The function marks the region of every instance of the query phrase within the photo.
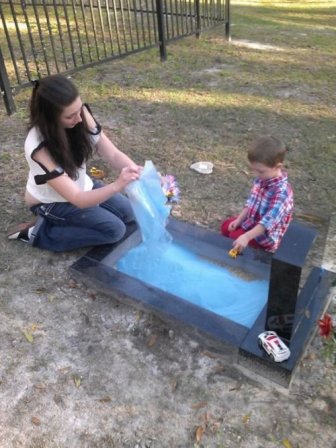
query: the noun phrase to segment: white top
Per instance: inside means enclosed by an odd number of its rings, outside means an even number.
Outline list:
[[[26,188],[29,193],[38,201],[42,203],[65,202],[69,202],[60,195],[47,183],[41,185],[37,185],[33,176],[46,174],[40,165],[32,159],[32,154],[44,140],[38,129],[34,126],[29,132],[25,141],[25,155],[29,168],[29,173]],[[92,190],[93,184],[92,180],[86,173],[86,164],[84,163],[78,170],[78,178],[74,181],[82,191],[88,191]]]

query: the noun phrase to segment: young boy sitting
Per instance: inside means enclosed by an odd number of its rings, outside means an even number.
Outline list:
[[[285,145],[279,140],[270,136],[264,136],[257,139],[248,150],[248,159],[250,166],[256,177],[253,183],[251,191],[244,208],[238,216],[229,218],[222,223],[221,231],[224,236],[234,239],[233,248],[237,253],[243,252],[247,245],[268,251],[273,253],[278,248],[292,218],[293,202],[293,193],[286,174],[282,169],[286,151]]]

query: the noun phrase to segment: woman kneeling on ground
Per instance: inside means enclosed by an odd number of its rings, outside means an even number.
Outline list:
[[[19,225],[8,233],[8,238],[24,241],[36,247],[53,251],[66,251],[88,246],[92,246],[118,242],[124,235],[126,230],[126,224],[135,219],[128,199],[121,193],[130,182],[139,178],[141,168],[115,146],[104,133],[87,105],[82,103],[78,90],[68,78],[60,75],[54,75],[35,82],[30,103],[30,123],[29,130],[25,143],[25,154],[29,167],[29,174],[26,188],[25,201],[35,216],[34,222]],[[86,172],[86,163],[95,150],[114,168],[120,171],[119,177],[112,183],[105,185],[100,181],[92,180]]]

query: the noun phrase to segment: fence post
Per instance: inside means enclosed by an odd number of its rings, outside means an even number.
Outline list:
[[[195,0],[196,18],[196,38],[199,38],[201,33],[201,25],[200,8],[200,0]]]
[[[225,34],[226,40],[231,41],[230,24],[230,0],[225,0]]]
[[[165,32],[164,25],[163,9],[162,0],[156,0],[157,13],[158,31],[160,53],[160,57],[161,61],[165,61],[167,59],[166,42]]]
[[[0,49],[0,88],[2,93],[4,97],[4,101],[7,113],[10,115],[16,111],[15,103],[14,102],[10,85],[2,53],[1,48]]]

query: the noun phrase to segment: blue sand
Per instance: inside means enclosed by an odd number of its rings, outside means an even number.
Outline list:
[[[142,234],[142,243],[128,252],[117,262],[116,267],[119,271],[144,282],[231,320],[246,327],[251,328],[267,301],[268,293],[268,280],[251,278],[245,279],[212,262],[200,257],[173,241],[172,237],[166,229],[166,222],[170,212],[170,207],[166,203],[167,199],[162,192],[160,177],[151,161],[147,161],[142,172],[140,179],[131,183],[125,188]]]
[[[173,241],[160,247],[155,251],[144,243],[132,249],[117,262],[116,268],[120,271],[158,288],[229,319],[250,329],[267,301],[268,293],[268,280],[251,278],[243,279],[223,267],[202,258],[183,247]]]

